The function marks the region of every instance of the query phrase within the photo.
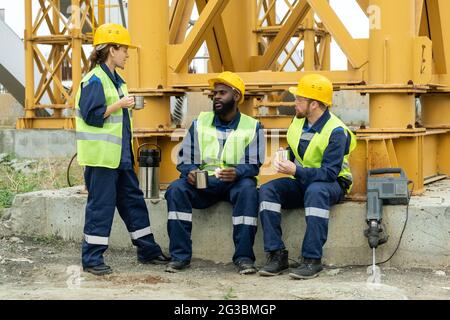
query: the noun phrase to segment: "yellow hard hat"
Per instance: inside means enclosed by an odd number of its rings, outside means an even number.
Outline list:
[[[127,46],[132,48],[136,48],[136,46],[131,44],[131,38],[128,30],[121,25],[117,24],[110,23],[99,26],[95,33],[93,45],[96,46],[104,44],[115,44]]]
[[[239,91],[241,95],[240,99],[239,104],[242,104],[244,100],[245,90],[245,85],[243,81],[237,74],[227,71],[221,73],[218,77],[211,79],[208,82],[212,89],[215,85],[220,83],[231,87]]]
[[[327,78],[321,75],[317,74],[309,74],[301,78],[299,82],[297,87],[293,87],[289,88],[289,92],[296,96],[302,97],[315,100],[322,102],[326,105],[331,107],[332,103],[333,93],[333,86],[331,81]]]

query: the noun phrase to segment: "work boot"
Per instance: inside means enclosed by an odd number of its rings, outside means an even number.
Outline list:
[[[110,274],[113,272],[110,266],[103,264],[98,265],[93,267],[83,267],[83,271],[86,272],[88,272],[98,276],[102,276],[105,275]]]
[[[321,259],[308,259],[304,258],[303,261],[300,266],[296,268],[291,270],[289,274],[290,277],[294,279],[311,279],[317,277],[319,273],[323,270],[323,265],[322,267]]]
[[[290,259],[291,263],[289,263],[289,268],[292,269],[298,268],[302,263],[303,259],[300,255],[297,260]]]
[[[169,262],[165,270],[167,272],[171,273],[175,273],[187,268],[190,267],[190,261],[188,260],[184,261],[173,261]]]
[[[236,263],[236,266],[237,264],[239,274],[245,275],[246,274],[253,274],[257,272],[257,270],[253,262],[249,260],[245,260],[245,259]]]
[[[145,264],[163,265],[164,265],[170,262],[170,257],[166,256],[163,252],[161,255],[156,257],[152,259],[146,260],[138,260],[140,263]]]
[[[259,276],[273,276],[282,274],[284,271],[288,270],[289,266],[288,259],[288,250],[278,250],[276,251],[272,251],[268,253],[267,258],[267,262],[265,266],[259,271]]]

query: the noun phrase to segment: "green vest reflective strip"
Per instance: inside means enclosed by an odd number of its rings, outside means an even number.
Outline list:
[[[295,118],[288,129],[287,138],[288,143],[295,156],[297,163],[306,168],[320,168],[322,163],[323,155],[328,145],[330,136],[334,129],[341,127],[343,128],[346,135],[350,134],[351,138],[349,152],[344,157],[342,167],[339,176],[346,179],[352,183],[353,181],[352,175],[350,170],[349,161],[349,155],[356,147],[356,137],[346,125],[338,118],[334,114],[330,113],[331,117],[327,122],[320,133],[303,133],[305,118],[301,119]],[[298,147],[301,139],[310,141],[303,159],[300,156],[298,152]],[[347,190],[348,194],[351,190],[352,184],[351,184]]]
[[[215,168],[221,168],[232,167],[238,165],[245,154],[245,149],[253,140],[256,134],[257,121],[251,117],[241,113],[240,121],[236,130],[232,130],[226,141],[221,154],[219,154],[220,150],[220,143],[218,138],[218,134],[223,134],[213,125],[214,117],[214,112],[201,112],[197,121],[197,129],[200,153],[200,156],[202,164],[200,168],[208,171],[209,175],[214,175]]]
[[[122,123],[123,119],[123,116],[118,116],[110,115],[108,118],[104,119],[104,123]],[[82,119],[82,116],[80,110],[76,109],[76,117]]]
[[[122,109],[117,110],[105,119],[103,127],[101,128],[91,126],[84,122],[81,116],[79,104],[81,93],[81,87],[86,85],[93,75],[99,78],[102,84],[106,101],[106,105],[109,106],[120,100],[118,91],[109,77],[100,66],[97,66],[85,76],[81,82],[78,90],[75,103],[76,109],[76,122],[77,158],[78,162],[81,166],[104,167],[114,169],[118,168],[120,162],[122,147],[122,137],[123,115]],[[126,97],[128,92],[125,82],[120,89]],[[131,131],[133,131],[131,113],[129,112]]]

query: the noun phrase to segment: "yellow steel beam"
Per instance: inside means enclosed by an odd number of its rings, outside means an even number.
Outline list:
[[[81,18],[80,16],[81,12],[78,11],[76,14],[72,13],[72,30],[69,31],[72,37],[72,59],[71,63],[72,67],[72,92],[70,98],[67,99],[67,102],[73,107],[75,103],[75,97],[77,89],[82,80],[82,76],[81,72],[82,70],[81,65],[82,57],[81,59],[82,43],[82,37],[81,39],[82,30]],[[80,8],[80,0],[72,0],[72,8]],[[85,11],[88,12],[87,8]]]
[[[188,27],[189,22],[191,17],[194,5],[194,0],[174,0],[171,6],[171,11],[169,29],[169,44],[179,44],[183,42],[185,38]]]
[[[174,19],[176,10],[179,3],[185,0],[172,0],[169,10],[169,27],[171,27]]]
[[[135,112],[133,116],[134,120],[134,128],[141,130],[159,130],[167,128],[171,126],[170,109],[170,99],[169,95],[155,96],[150,95],[157,90],[165,91],[170,89],[167,84],[167,80],[168,66],[167,57],[171,50],[168,53],[169,33],[169,8],[167,0],[134,0],[129,2],[129,29],[132,37],[132,41],[140,46],[139,51],[130,50],[130,59],[127,64],[128,72],[127,80],[131,92],[136,88],[144,89],[139,93],[145,96],[146,108]]]
[[[281,72],[261,71],[259,72],[246,72],[238,73],[249,88],[254,87],[268,88],[277,87],[285,87],[297,84],[300,78],[309,72]],[[215,74],[185,74],[169,73],[169,86],[176,88],[209,88],[208,79],[217,75]],[[315,71],[314,73],[322,74],[330,79],[335,85],[352,84],[357,84],[368,80],[364,77],[365,73],[359,70],[353,70],[349,71]]]
[[[430,36],[433,43],[433,56],[435,64],[436,73],[441,74],[447,74],[446,56],[444,40],[443,33],[442,23],[443,19],[448,19],[446,12],[440,8],[442,2],[434,0],[436,1],[425,0],[425,10],[427,14]]]
[[[38,56],[35,52],[33,52],[33,56],[37,67],[42,76],[37,88],[36,92],[39,92],[41,87],[42,87],[45,82],[47,78],[46,76],[48,72],[44,67],[40,61],[39,57]],[[46,86],[46,90],[49,96],[51,103],[57,104],[57,100],[54,95],[50,87],[51,86]],[[53,50],[52,48],[51,53]],[[36,106],[37,105],[33,106],[36,107]]]
[[[54,71],[52,67],[50,66],[45,57],[40,51],[37,47],[38,46],[34,45],[33,49],[39,57],[41,61],[44,65],[47,70],[51,72],[54,76]],[[62,95],[63,95],[65,99],[69,100],[70,98],[67,93],[62,84],[61,79],[57,79],[59,78],[53,76],[52,79],[54,83],[60,91]],[[34,99],[34,104],[37,104],[39,101],[36,99]],[[35,97],[40,99],[40,95],[39,97]],[[43,93],[43,88],[42,91]]]
[[[329,5],[326,0],[307,0],[313,10],[320,18],[325,26],[347,57],[349,61],[354,68],[359,68],[368,62],[368,54],[362,50],[357,41],[354,40],[339,18]]]
[[[68,46],[64,52],[60,55],[58,61],[54,60],[56,50],[53,48],[47,65],[50,66],[53,59],[53,67],[50,69],[46,68],[43,73],[42,76],[35,99],[35,103],[38,103],[42,97],[44,95],[45,91],[49,89],[49,84],[54,78],[61,79],[61,73],[57,71],[60,69],[61,64],[67,55],[71,47],[72,46]],[[65,92],[63,93],[58,85],[54,82],[55,86],[51,94],[56,98],[54,102],[58,104],[62,103],[62,98]],[[50,72],[50,77],[46,77],[48,72]],[[41,54],[37,56],[42,57]]]
[[[37,30],[38,30],[48,13],[51,9],[51,5],[47,5],[49,6],[45,7],[46,8],[40,7],[36,16],[36,19],[34,23],[33,24],[33,28],[32,33],[35,34]]]
[[[56,45],[52,47],[53,51],[53,75],[62,80],[62,71],[61,64],[64,59],[64,55],[63,53],[64,49],[64,45]],[[53,10],[53,26],[56,34],[60,34],[59,16],[58,13],[60,10],[60,5],[59,0],[56,4],[57,10]],[[53,85],[53,91],[55,94],[56,101],[54,102],[57,104],[61,104],[63,101],[62,94],[56,84]],[[58,117],[58,118],[62,116],[62,109],[54,109],[53,117]]]
[[[266,70],[270,68],[279,56],[281,52],[285,49],[287,43],[290,40],[300,24],[309,12],[310,8],[309,4],[303,0],[297,3],[293,11],[280,30],[278,34],[269,46],[263,56],[253,57],[253,70]]]
[[[99,25],[100,25],[104,24],[106,20],[105,19],[106,6],[105,5],[105,0],[98,0],[98,21]]]
[[[369,0],[357,0],[357,2],[360,7],[365,14],[368,15],[367,8],[368,10],[369,4]]]
[[[53,24],[48,14],[48,10],[46,14],[44,14],[44,17],[47,23],[47,25],[51,33],[51,34],[55,34],[55,31],[53,27]],[[58,8],[54,2],[54,0],[50,0],[49,3],[54,9],[54,10],[59,12]],[[44,0],[39,0],[39,2],[41,6],[41,8],[45,8],[45,5]]]
[[[264,15],[260,20],[258,24],[258,26],[262,26],[262,25],[266,19],[269,26],[271,26],[275,25],[276,7],[275,8],[276,2],[276,0],[260,0],[260,5],[261,3],[264,9]],[[258,14],[259,17],[259,11],[257,14]]]
[[[322,37],[320,45],[320,49],[319,56],[320,56],[321,68],[320,70],[324,71],[328,71],[331,70],[331,35],[327,34],[326,36]]]
[[[218,72],[222,71],[222,65],[224,70],[234,71],[234,66],[231,52],[227,37],[225,30],[224,24],[221,16],[218,16],[211,31],[206,33],[205,38],[208,49],[209,54],[211,63],[213,68],[213,72]],[[206,0],[196,0],[196,4],[200,15],[204,10],[207,4]]]
[[[315,55],[316,51],[315,40],[316,36],[314,28],[315,21],[314,20],[314,13],[310,10],[305,19],[304,24],[303,24],[305,28],[304,35],[304,71],[314,71],[316,66],[315,61]]]
[[[222,13],[229,1],[230,0],[211,0],[206,6],[190,33],[183,44],[175,45],[168,45],[168,56],[169,68],[174,72],[179,72],[188,58],[192,56],[197,52],[201,45],[205,34],[211,27],[217,17]]]
[[[33,31],[32,10],[32,0],[26,0],[25,3],[25,54],[26,72],[25,101],[25,110],[26,108],[25,117],[30,119],[35,113],[31,110],[34,104],[34,89],[35,91],[34,82],[34,59],[33,40],[33,36],[32,29]]]
[[[286,58],[284,60],[277,69],[277,70],[282,71],[289,61],[291,61],[296,67],[297,71],[300,71],[298,67],[292,57],[293,54],[297,48],[301,41],[303,41],[303,35],[299,35],[299,36],[296,42],[295,42],[290,50],[285,50],[286,54]]]
[[[426,17],[425,13],[424,4],[424,0],[415,0],[415,5],[416,3],[415,10],[416,18],[415,22],[416,30],[416,36],[419,36],[422,22],[423,17]]]

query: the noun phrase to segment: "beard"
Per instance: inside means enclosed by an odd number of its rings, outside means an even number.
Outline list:
[[[231,112],[233,109],[235,105],[235,101],[233,100],[229,100],[229,101],[221,103],[221,108],[217,108],[215,104],[219,102],[213,101],[213,110],[216,115],[225,115]]]
[[[307,118],[311,113],[311,110],[309,102],[307,106],[307,107],[304,112],[301,113],[297,112],[296,113],[296,118],[299,119]]]

